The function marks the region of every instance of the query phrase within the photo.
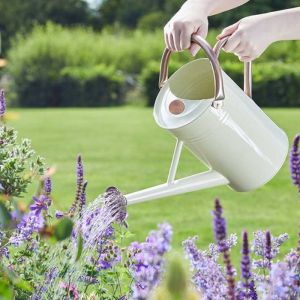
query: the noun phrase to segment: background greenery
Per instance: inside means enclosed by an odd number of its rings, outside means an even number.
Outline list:
[[[69,0],[63,1],[51,0],[46,3],[36,0],[23,1],[19,0],[6,1],[0,0],[0,11],[4,13],[0,20],[3,54],[7,61],[7,67],[0,71],[0,75],[10,93],[11,105],[25,107],[96,106],[109,106],[125,104],[133,92],[136,96],[135,103],[152,106],[158,90],[157,85],[160,59],[164,46],[162,30],[164,25],[179,8],[183,2],[182,0],[147,1],[125,0],[102,0],[98,8],[92,9],[82,0]],[[300,106],[298,87],[300,83],[300,41],[277,42],[269,48],[263,56],[254,62],[253,73],[253,97],[260,106]],[[210,18],[210,31],[208,39],[213,46],[217,34],[222,28],[248,15],[292,7],[297,5],[297,1],[279,1],[275,0],[263,1],[253,0],[240,7],[225,13]],[[243,79],[243,67],[235,56],[222,53],[220,60],[223,68],[241,87]],[[171,73],[191,59],[191,55],[187,51],[172,56]]]

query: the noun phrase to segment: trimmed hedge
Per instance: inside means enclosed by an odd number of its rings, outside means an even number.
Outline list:
[[[263,62],[253,64],[253,98],[258,105],[265,107],[276,106],[280,107],[284,106],[291,107],[300,106],[300,98],[299,94],[300,80],[300,64],[295,64],[279,62]],[[158,90],[159,63],[152,61],[148,65],[142,72],[140,79],[144,88],[144,92],[147,98],[147,102],[148,106],[153,106]],[[243,86],[243,64],[240,62],[228,62],[222,63],[222,69],[242,88]],[[170,75],[182,65],[172,61],[169,67]]]
[[[36,107],[53,106],[62,106],[113,105],[123,103],[125,99],[125,92],[124,85],[126,74],[138,74],[149,59],[155,57],[160,58],[163,41],[161,37],[153,40],[154,33],[145,34],[139,31],[127,33],[123,32],[120,36],[105,32],[99,34],[85,28],[66,29],[50,23],[43,27],[37,27],[27,37],[19,36],[8,54],[8,73],[12,79],[11,98],[15,97],[14,101],[15,105]],[[84,95],[76,99],[70,87],[75,90],[80,91]],[[66,68],[72,68],[77,75],[66,74],[62,71]],[[97,69],[98,75],[91,80],[90,75],[86,76],[89,68],[91,74]],[[108,69],[113,71],[105,71],[105,64]]]
[[[125,84],[124,77],[116,71],[113,66],[99,65],[90,68],[78,67],[67,67],[62,70],[59,82],[61,89],[60,97],[61,101],[60,106],[111,106],[123,104],[125,97]]]
[[[160,59],[164,48],[162,31],[144,32],[140,30],[130,31],[121,30],[116,33],[113,29],[107,29],[100,33],[96,33],[89,29],[83,28],[66,29],[60,26],[49,23],[44,27],[37,27],[26,37],[18,36],[8,56],[8,72],[13,82],[10,97],[16,105],[25,106],[60,106],[117,105],[123,103],[126,95],[125,78],[139,78],[149,105],[152,106],[158,91],[157,85]],[[261,106],[299,106],[298,88],[299,84],[300,41],[274,43],[254,64],[253,70],[254,80],[253,88],[254,97]],[[241,84],[243,68],[237,57],[222,51],[220,57],[222,67],[236,82]],[[171,57],[170,73],[193,58],[187,50]],[[213,46],[218,31],[210,31],[207,39]],[[204,56],[202,50],[198,56]]]

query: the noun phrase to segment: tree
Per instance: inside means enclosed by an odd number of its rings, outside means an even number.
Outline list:
[[[11,1],[4,0],[0,0],[0,29],[2,36],[2,45],[5,51],[8,47],[11,39],[18,32],[25,34],[28,33],[35,24],[44,24],[50,20],[59,24],[66,25],[87,24],[89,21],[91,16],[91,12],[86,2],[82,0],[49,0],[45,1],[37,0],[9,0]]]

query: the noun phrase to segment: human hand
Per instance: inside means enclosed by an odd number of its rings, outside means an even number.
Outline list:
[[[242,19],[238,22],[224,29],[220,35],[218,35],[217,39],[221,39],[227,36],[230,36],[224,47],[224,51],[233,53],[238,56],[241,61],[248,62],[253,60],[259,57],[266,49],[269,45],[275,41],[274,37],[276,34],[274,31],[274,27],[268,14],[261,14],[248,17]]]
[[[191,43],[191,37],[194,33],[199,35],[204,38],[206,37],[208,30],[208,19],[203,7],[202,8],[198,1],[187,1],[181,8],[164,27],[164,37],[167,48],[173,51],[182,51],[188,49],[194,57],[201,47],[195,43]]]

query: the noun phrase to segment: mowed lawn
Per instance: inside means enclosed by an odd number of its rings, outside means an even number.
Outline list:
[[[67,209],[74,197],[75,187],[75,162],[78,152],[82,155],[85,167],[85,177],[88,181],[88,200],[91,201],[109,186],[115,185],[125,194],[165,182],[172,155],[175,139],[167,132],[157,126],[152,117],[152,110],[147,108],[120,107],[116,108],[68,109],[28,109],[10,111],[12,119],[8,123],[19,130],[19,136],[32,139],[33,147],[45,158],[49,166],[56,165],[57,171],[53,178],[54,206],[60,209]],[[174,229],[173,248],[180,249],[182,240],[190,236],[199,235],[199,246],[204,247],[213,241],[211,214],[214,198],[219,197],[222,202],[228,222],[228,230],[239,234],[245,229],[250,232],[260,229],[269,229],[276,235],[285,232],[289,232],[290,238],[283,250],[287,251],[287,247],[295,247],[297,243],[297,233],[299,229],[300,214],[299,199],[295,186],[290,185],[288,158],[283,168],[271,182],[256,191],[245,193],[237,193],[226,187],[219,187],[153,201],[129,207],[129,226],[136,239],[142,240],[150,229],[156,229],[156,224],[165,221],[170,222]],[[300,131],[300,109],[266,109],[265,112],[281,127],[287,132],[291,144],[293,136]],[[178,177],[187,176],[205,169],[191,154],[185,151],[181,159]],[[238,247],[234,253],[236,261],[239,251]]]

